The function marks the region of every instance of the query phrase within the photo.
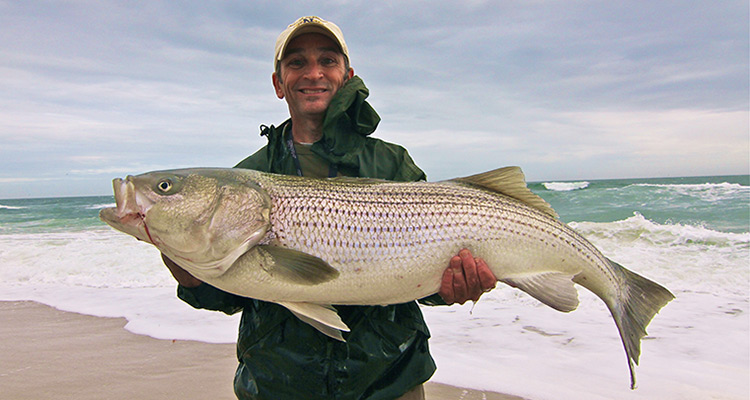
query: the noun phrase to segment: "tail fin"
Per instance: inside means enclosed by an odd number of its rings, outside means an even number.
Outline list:
[[[613,261],[609,260],[613,269],[617,271],[625,278],[626,288],[623,294],[623,298],[616,304],[608,305],[617,325],[628,359],[631,378],[631,389],[635,388],[636,384],[635,379],[634,366],[639,364],[641,338],[647,334],[645,329],[655,315],[663,307],[674,298],[673,294],[662,286],[627,269]]]

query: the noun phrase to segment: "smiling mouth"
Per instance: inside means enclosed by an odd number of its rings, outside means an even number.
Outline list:
[[[326,89],[301,89],[300,92],[304,94],[319,94],[324,93],[328,90]]]

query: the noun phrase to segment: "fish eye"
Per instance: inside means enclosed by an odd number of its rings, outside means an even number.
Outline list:
[[[167,178],[165,178],[158,182],[156,186],[159,192],[166,194],[167,193],[173,188],[173,183],[171,179]]]

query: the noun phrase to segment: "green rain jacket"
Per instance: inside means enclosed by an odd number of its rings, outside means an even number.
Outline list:
[[[237,347],[238,366],[234,383],[235,392],[239,399],[394,399],[416,386],[428,380],[435,371],[435,365],[428,348],[429,332],[416,302],[385,306],[335,306],[343,320],[352,330],[344,335],[346,343],[327,337],[277,304],[231,295],[204,283],[195,288],[178,287],[178,296],[194,307],[220,311],[231,314],[242,310]],[[365,100],[369,93],[361,79],[355,75],[343,86],[332,100],[324,121],[323,138],[312,146],[311,150],[334,165],[345,175],[404,181],[424,180],[426,176],[416,165],[403,147],[369,137],[381,119]],[[265,147],[239,163],[236,167],[285,174],[296,174],[296,168],[286,144],[291,125],[290,119],[278,127],[261,127],[269,142]],[[430,298],[426,303],[440,303],[440,299]]]

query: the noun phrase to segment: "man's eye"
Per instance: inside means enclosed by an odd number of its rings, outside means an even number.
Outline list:
[[[290,60],[287,64],[288,67],[296,68],[300,67],[304,65],[304,63],[303,61],[298,59],[293,59],[295,60]]]
[[[329,66],[334,65],[336,64],[336,60],[332,58],[325,58],[321,60],[321,64],[325,66]]]

